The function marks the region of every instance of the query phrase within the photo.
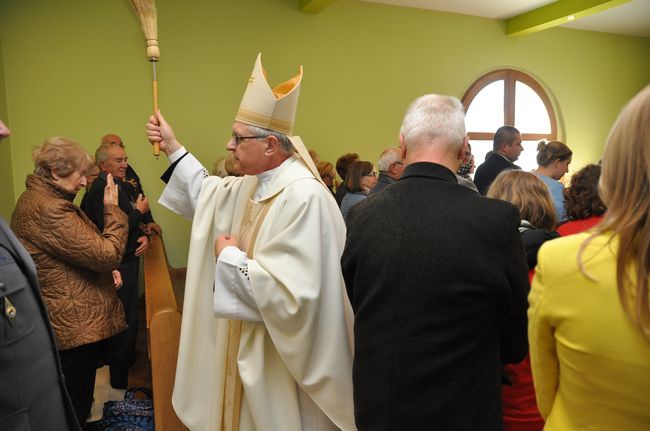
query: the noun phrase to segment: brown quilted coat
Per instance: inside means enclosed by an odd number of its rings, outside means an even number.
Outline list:
[[[117,268],[123,256],[128,232],[128,217],[115,205],[105,205],[105,228],[102,234],[73,201],[75,195],[61,188],[49,179],[33,174],[27,177],[26,190],[19,199],[12,217],[12,228],[32,257],[36,266],[42,293],[57,340],[59,350],[65,350],[104,339],[123,331],[127,327],[122,306],[113,283],[111,271]]]

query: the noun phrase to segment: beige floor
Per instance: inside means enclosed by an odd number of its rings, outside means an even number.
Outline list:
[[[144,296],[139,299],[139,326],[135,350],[135,361],[131,367],[129,372],[128,387],[152,387],[150,364],[147,353],[147,343],[146,334]],[[125,390],[119,390],[111,387],[109,379],[110,378],[108,365],[97,370],[94,395],[94,401],[91,411],[91,421],[99,420],[102,416],[104,402],[111,400],[122,400],[124,397]]]
[[[91,416],[90,421],[95,421],[102,418],[102,414],[104,402],[111,400],[122,400],[124,397],[125,390],[121,390],[112,388],[109,381],[109,366],[105,366],[97,370],[94,395],[94,402],[91,409]]]

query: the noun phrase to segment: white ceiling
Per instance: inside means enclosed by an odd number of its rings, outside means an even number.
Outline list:
[[[506,19],[554,2],[556,0],[361,0],[368,2],[454,13],[496,19]],[[650,0],[633,0],[629,2],[596,14],[561,25],[561,27],[644,37],[650,37]]]

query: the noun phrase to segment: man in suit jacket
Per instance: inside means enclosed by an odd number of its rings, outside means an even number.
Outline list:
[[[493,151],[489,154],[484,163],[477,168],[474,178],[474,182],[478,190],[481,195],[486,195],[488,188],[501,171],[512,169],[522,169],[514,164],[523,150],[521,137],[519,132],[516,128],[509,126],[502,126],[496,131],[493,142]]]
[[[7,431],[38,430],[80,430],[65,384],[55,340],[41,295],[34,264],[30,256],[14,235],[5,221],[0,216],[0,430]],[[0,140],[9,136],[10,130],[0,120]]]
[[[502,364],[521,361],[527,353],[526,318],[528,283],[526,262],[518,230],[519,212],[512,204],[482,197],[457,182],[455,174],[467,146],[462,105],[456,98],[426,94],[409,107],[401,129],[400,140],[405,169],[400,181],[355,206],[349,211],[347,240],[342,259],[342,270],[355,315],[355,355],[353,369],[354,399],[356,424],[359,430],[425,430],[486,431],[502,429],[500,372]]]

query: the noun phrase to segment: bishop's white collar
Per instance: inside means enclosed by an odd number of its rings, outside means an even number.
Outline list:
[[[287,168],[292,162],[295,158],[295,156],[291,156],[283,162],[278,166],[272,169],[266,171],[260,174],[256,175],[258,180],[255,192],[252,200],[258,201],[264,196],[268,188],[272,181],[276,176]]]

